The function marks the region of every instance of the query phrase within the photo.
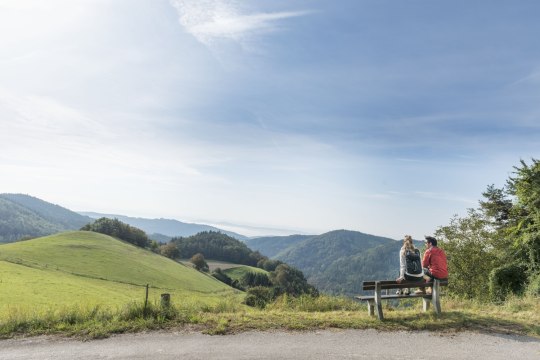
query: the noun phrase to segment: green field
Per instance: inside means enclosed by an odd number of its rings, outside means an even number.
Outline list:
[[[68,232],[46,237],[15,243],[0,245],[0,315],[15,308],[40,308],[73,305],[123,305],[131,301],[144,301],[146,283],[150,285],[149,300],[154,301],[164,292],[171,293],[174,301],[195,297],[201,301],[207,300],[211,302],[217,298],[229,295],[238,298],[238,292],[209,276],[166,258],[105,235],[92,232]]]
[[[260,273],[264,273],[268,275],[268,272],[262,269],[254,267],[248,266],[242,265],[244,266],[239,266],[223,270],[223,274],[224,273],[232,279],[235,280],[240,280],[246,273],[251,272],[255,273],[259,272]]]

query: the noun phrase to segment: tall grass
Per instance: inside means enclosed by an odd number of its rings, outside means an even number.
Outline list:
[[[210,334],[223,334],[249,330],[287,329],[292,330],[335,328],[373,329],[386,330],[487,331],[530,335],[540,337],[540,299],[536,297],[511,298],[501,305],[483,303],[446,297],[442,300],[443,314],[437,317],[433,312],[422,313],[420,301],[409,300],[409,306],[385,304],[385,321],[368,316],[366,307],[347,298],[323,295],[316,298],[306,296],[298,297],[282,296],[264,309],[251,308],[241,304],[237,296],[229,296],[202,302],[199,296],[194,296],[178,299],[166,308],[156,301],[149,302],[145,308],[144,302],[130,302],[122,306],[113,307],[97,306],[64,306],[33,311],[26,307],[11,307],[0,316],[0,337],[10,337],[16,335],[59,334],[89,338],[100,338],[115,333],[132,332],[181,326],[189,326]]]
[[[358,303],[347,297],[342,297],[323,295],[316,297],[305,295],[298,297],[292,297],[285,294],[281,296],[273,303],[267,306],[267,310],[295,311],[312,312],[346,311],[355,311],[364,310],[365,306]]]

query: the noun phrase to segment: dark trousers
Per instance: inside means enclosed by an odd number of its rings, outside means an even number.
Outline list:
[[[433,275],[429,270],[430,269],[424,268],[423,271],[424,269],[424,274],[428,276],[431,280],[435,279],[440,280],[447,280],[447,278],[439,278]]]

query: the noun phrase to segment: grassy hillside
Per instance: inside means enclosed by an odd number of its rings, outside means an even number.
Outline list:
[[[10,306],[30,303],[47,304],[51,305],[61,303],[72,304],[82,300],[92,303],[119,304],[132,299],[143,299],[143,285],[148,284],[157,292],[171,292],[181,296],[209,296],[233,294],[234,290],[209,276],[166,258],[105,235],[92,232],[77,231],[64,233],[21,242],[0,245],[0,278],[2,282],[0,289],[1,306]]]
[[[231,278],[231,279],[240,281],[245,274],[250,272],[255,273],[263,273],[268,275],[267,271],[259,268],[248,266],[240,266],[231,268],[222,271],[224,273]]]
[[[93,221],[89,218],[78,214],[62,207],[44,201],[31,196],[20,194],[0,194],[0,242],[12,242],[27,237],[36,237],[48,235],[59,232],[69,230],[77,230],[87,223]]]

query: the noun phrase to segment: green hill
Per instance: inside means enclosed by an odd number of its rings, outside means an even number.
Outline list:
[[[233,294],[234,290],[209,276],[166,258],[103,234],[80,231],[59,234],[26,241],[0,245],[1,307],[33,303],[36,298],[39,302],[51,305],[59,303],[71,304],[80,301],[110,304],[124,303],[129,300],[141,300],[144,292],[144,285],[150,284],[154,293],[169,292],[179,296],[211,296]]]
[[[44,236],[68,230],[77,230],[93,220],[89,217],[83,216],[57,205],[52,204],[34,197],[28,195],[18,194],[0,194],[0,242],[12,242],[23,238]]]

